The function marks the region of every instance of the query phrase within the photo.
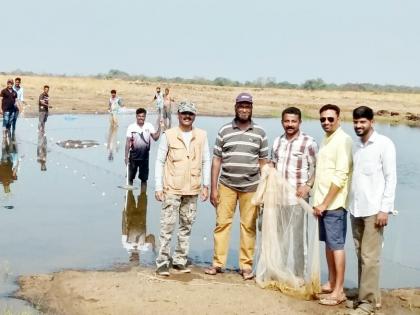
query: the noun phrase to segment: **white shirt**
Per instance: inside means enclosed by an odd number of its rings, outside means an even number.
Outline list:
[[[394,208],[395,192],[397,180],[396,171],[396,153],[394,144],[388,137],[381,135],[374,131],[368,140],[365,144],[360,141],[357,141],[353,150],[353,170],[350,194],[349,210],[354,217],[365,217],[375,215],[379,212],[392,212]]]
[[[152,124],[148,122],[144,122],[143,126],[139,126],[137,123],[133,123],[129,125],[127,129],[126,136],[127,138],[131,138],[132,137],[132,133],[143,133],[143,137],[144,136],[146,141],[149,142],[150,142],[150,134],[152,134],[156,132],[155,128]]]

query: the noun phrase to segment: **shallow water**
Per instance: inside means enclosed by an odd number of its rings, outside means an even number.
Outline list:
[[[69,268],[105,268],[129,263],[129,255],[122,243],[123,208],[125,208],[127,191],[117,187],[125,184],[125,166],[123,160],[126,128],[135,118],[131,115],[120,115],[120,127],[116,130],[110,130],[107,115],[62,115],[50,116],[46,125],[46,136],[38,138],[36,118],[19,119],[17,135],[17,157],[19,161],[16,181],[11,182],[7,194],[0,186],[0,282],[0,296],[6,296],[16,289],[14,281],[18,275],[49,272]],[[415,196],[420,190],[420,159],[420,147],[415,145],[420,137],[420,130],[403,126],[378,125],[377,130],[393,139],[397,146],[398,182],[396,205],[399,215],[392,218],[386,230],[381,281],[381,287],[393,287],[420,286],[420,243],[418,233],[420,213],[415,205]],[[213,244],[212,235],[215,219],[215,212],[209,202],[199,203],[198,217],[192,231],[190,256],[194,263],[205,264],[211,261]],[[151,238],[158,240],[160,204],[154,199],[153,185],[154,161],[158,144],[152,144],[150,156],[150,168],[147,204],[146,226],[136,227]],[[198,117],[194,125],[207,130],[210,144],[214,142],[218,128],[230,118]],[[356,270],[354,250],[349,229],[347,245],[348,261],[346,275],[346,286],[356,286]],[[236,217],[231,239],[228,267],[237,268],[237,251],[239,247],[239,231]],[[256,119],[266,130],[271,143],[282,130],[278,119]],[[306,121],[301,128],[319,141],[323,135],[318,121]],[[81,148],[72,148],[55,144],[68,140],[84,140],[95,141],[100,144]],[[140,264],[153,265],[154,255],[151,247],[142,246],[140,253]],[[344,129],[353,136],[353,131],[350,124],[344,124]],[[145,215],[139,206],[133,211],[140,217]],[[139,189],[132,191],[135,203],[140,193]],[[1,298],[0,305],[8,304],[11,299]],[[155,122],[156,117],[150,114],[147,121]]]

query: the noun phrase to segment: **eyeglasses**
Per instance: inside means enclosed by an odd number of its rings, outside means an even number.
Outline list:
[[[321,117],[320,120],[321,123],[324,123],[327,119],[328,121],[328,122],[332,123],[336,120],[335,119],[334,117]]]

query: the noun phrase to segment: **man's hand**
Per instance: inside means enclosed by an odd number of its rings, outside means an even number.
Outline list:
[[[124,161],[126,166],[128,163],[128,157],[125,157]]]
[[[387,226],[388,222],[388,213],[379,211],[381,212],[378,212],[377,217],[376,215],[376,220],[375,225],[380,228],[386,226]]]
[[[304,185],[298,187],[296,191],[296,195],[297,197],[305,199],[306,198],[309,196],[309,192],[311,189],[308,185],[304,184]]]
[[[314,215],[318,216],[322,216],[323,212],[325,211],[327,207],[323,204],[320,204],[320,205],[313,207],[314,211]]]
[[[163,191],[156,191],[155,193],[155,197],[157,201],[163,202],[164,200],[164,195]]]
[[[201,191],[200,198],[201,196],[201,201],[203,202],[207,200],[208,198],[208,187],[204,186],[203,187]]]
[[[210,197],[210,201],[212,205],[216,208],[217,208],[218,202],[218,193],[217,189],[212,189],[211,192]]]

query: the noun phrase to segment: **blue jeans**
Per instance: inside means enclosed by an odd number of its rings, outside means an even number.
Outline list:
[[[3,114],[3,128],[10,130],[11,126],[15,116],[15,112],[9,111],[5,111]]]

